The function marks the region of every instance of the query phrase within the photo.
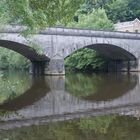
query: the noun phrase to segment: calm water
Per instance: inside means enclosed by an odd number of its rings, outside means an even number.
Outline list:
[[[61,76],[49,77],[50,76],[42,77],[34,77],[23,72],[19,73],[11,72],[2,72],[1,70],[0,75],[0,140],[73,140],[125,140],[140,140],[140,120],[139,122],[140,115],[140,75],[133,73],[129,74],[125,73],[113,74],[92,74],[88,75],[84,74],[70,74],[65,77]]]

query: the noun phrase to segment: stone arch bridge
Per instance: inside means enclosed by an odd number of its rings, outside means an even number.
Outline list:
[[[29,59],[31,62],[30,73],[41,73],[51,75],[56,75],[65,74],[64,62],[64,58],[70,55],[74,52],[81,48],[87,47],[96,50],[99,54],[108,58],[112,61],[108,64],[108,68],[110,71],[113,66],[118,71],[140,71],[140,34],[136,33],[113,32],[109,31],[98,31],[82,29],[57,28],[49,28],[38,33],[30,37],[25,38],[20,34],[24,27],[18,26],[14,26],[8,25],[0,30],[0,46],[10,49],[19,53]],[[42,52],[43,53],[39,55],[31,46],[34,45],[39,47],[37,48],[41,48]]]

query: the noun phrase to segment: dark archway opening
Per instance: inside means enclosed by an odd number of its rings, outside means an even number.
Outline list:
[[[0,46],[1,54],[0,52],[1,58],[0,56],[1,63],[1,67],[2,69],[9,68],[9,66],[10,66],[14,67],[18,69],[23,68],[29,69],[31,65],[29,64],[33,64],[32,72],[34,72],[34,71],[39,73],[41,72],[43,73],[42,66],[43,68],[42,64],[45,64],[42,62],[45,62],[49,60],[45,55],[41,55],[37,53],[37,52],[34,48],[27,46],[27,45],[16,42],[5,40],[0,40]]]
[[[66,70],[69,69],[80,71],[87,71],[96,72],[100,71],[103,72],[107,72],[126,71],[130,71],[131,67],[136,67],[136,58],[134,55],[127,51],[119,47],[114,45],[104,44],[96,44],[92,45],[86,46],[83,48],[78,50],[66,58],[65,61]]]

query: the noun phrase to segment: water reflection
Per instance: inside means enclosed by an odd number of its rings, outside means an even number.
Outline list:
[[[88,117],[95,116],[101,116],[111,114],[115,114],[131,116],[138,117],[140,105],[140,93],[139,76],[136,74],[122,74],[118,75],[114,74],[98,75],[86,75],[76,74],[74,75],[69,75],[65,77],[57,77],[59,76],[51,77],[32,77],[27,76],[28,78],[27,85],[32,85],[28,88],[25,88],[23,92],[16,97],[12,98],[7,98],[0,106],[0,130],[4,130],[13,129],[17,127],[21,127],[26,126],[47,124],[50,122],[55,122],[60,121],[71,120]],[[106,128],[108,129],[109,125],[106,124]],[[88,124],[87,120],[85,124]]]
[[[45,125],[38,126],[24,127],[20,129],[15,129],[13,130],[0,132],[0,139],[19,140],[39,140],[37,139],[44,140],[78,140],[76,139],[83,140],[125,140],[123,139],[132,140],[139,140],[140,136],[140,121],[139,121],[134,118],[127,117],[114,115],[110,115],[112,116],[101,116],[93,118],[77,119],[78,120],[59,122],[53,123],[49,123],[49,124],[45,126]]]
[[[10,71],[12,72],[6,72],[0,71],[0,104],[4,104],[3,103],[13,99],[18,96],[19,96],[24,93],[27,89],[29,89],[31,84],[30,79],[27,74],[28,73],[23,72],[21,75],[21,73],[17,73]]]
[[[137,75],[127,74],[122,74],[118,73],[114,74],[113,73],[111,74],[98,74],[86,75],[80,74],[68,75],[66,78],[66,90],[73,95],[80,98],[89,100],[98,101],[110,100],[114,98],[117,98],[121,96],[131,90],[135,87],[138,81],[138,77]]]
[[[23,91],[20,91],[20,96],[17,95],[16,97],[8,100],[1,105],[0,104],[0,109],[13,110],[18,110],[24,107],[32,105],[33,103],[38,101],[39,100],[47,94],[49,90],[48,84],[46,83],[45,78],[41,77],[31,77],[32,80],[29,82],[32,82],[31,87]],[[17,90],[17,87],[16,88]]]

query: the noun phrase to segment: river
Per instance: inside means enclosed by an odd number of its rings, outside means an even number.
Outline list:
[[[93,74],[70,73],[65,76],[32,76],[25,72],[17,72],[9,71],[11,72],[0,71],[0,140],[79,140],[125,140],[123,139],[132,140],[136,140],[140,139],[140,91],[140,74],[136,73],[115,73]]]

